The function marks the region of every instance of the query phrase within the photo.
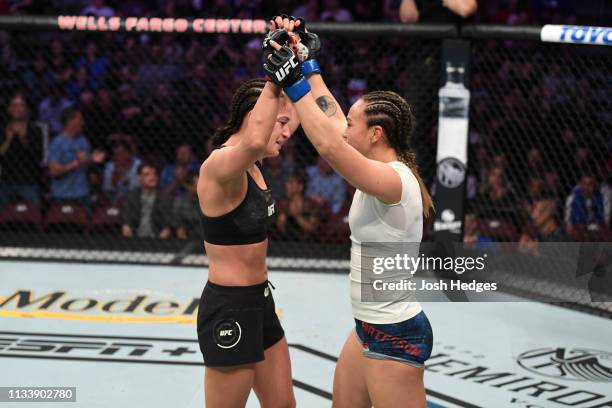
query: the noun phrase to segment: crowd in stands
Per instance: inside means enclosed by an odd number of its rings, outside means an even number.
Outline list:
[[[196,189],[199,166],[212,149],[207,137],[224,122],[231,93],[246,78],[260,76],[260,39],[220,35],[215,37],[124,35],[95,36],[42,33],[20,36],[0,32],[0,166],[0,208],[18,200],[47,211],[67,203],[81,207],[92,223],[111,207],[121,223],[116,233],[124,236],[191,239],[200,236]],[[556,66],[539,73],[528,61],[506,62],[472,83],[472,112],[465,240],[470,242],[507,241],[561,241],[594,236],[589,233],[609,230],[612,195],[612,140],[602,125],[603,117],[590,117],[589,102],[603,109],[593,83]],[[278,218],[270,234],[277,240],[348,240],[346,219],[353,189],[321,159],[315,156],[299,134],[284,146],[282,155],[265,161],[265,177],[275,196]],[[0,12],[43,14],[145,15],[265,18],[277,12],[280,3],[261,1],[79,1],[32,2],[0,2]],[[389,74],[385,69],[372,70],[365,56],[371,43],[358,43],[352,50],[356,56],[340,52],[336,58],[324,51],[321,57],[329,87],[345,109],[373,85],[390,89],[405,89],[410,77]],[[374,19],[399,22],[399,1],[284,1],[282,8],[313,21],[369,21]],[[498,2],[481,2],[473,20],[508,24],[576,21],[578,11],[565,2],[507,0]],[[523,105],[523,111],[534,109],[534,102],[561,126],[543,129],[530,122],[528,112],[516,112],[516,106]],[[571,124],[572,119],[555,117],[560,107],[594,125],[586,130]],[[398,60],[384,54],[379,64],[392,69]],[[516,81],[544,86],[528,86],[526,90],[513,90]],[[584,96],[579,100],[566,100],[568,93]],[[434,178],[429,170],[428,183],[435,192]],[[433,124],[424,137],[436,133]],[[497,87],[504,95],[488,93]],[[342,51],[332,43],[329,49]]]
[[[46,208],[48,213],[54,215],[62,206],[69,206],[74,214],[83,210],[87,218],[95,223],[100,215],[105,217],[109,211],[115,211],[116,231],[125,237],[197,239],[200,235],[197,187],[200,163],[189,144],[178,142],[173,160],[160,164],[140,156],[138,146],[130,135],[119,133],[109,135],[105,143],[93,148],[85,132],[85,116],[77,105],[66,107],[59,116],[60,130],[52,137],[46,153],[40,125],[50,130],[51,126],[48,122],[34,120],[24,93],[18,91],[12,97],[7,108],[8,117],[0,147],[0,208],[26,204],[37,209]],[[271,233],[274,238],[286,240],[313,240],[319,233],[319,225],[330,225],[330,220],[337,220],[340,224],[347,211],[350,189],[342,178],[338,176],[324,160],[317,159],[316,163],[299,170],[292,160],[284,160],[280,156],[269,160],[265,175],[277,201],[277,223],[273,225]]]

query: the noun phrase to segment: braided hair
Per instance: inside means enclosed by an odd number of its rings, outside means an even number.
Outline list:
[[[365,110],[366,121],[368,127],[377,125],[383,128],[389,142],[398,155],[400,160],[409,167],[419,183],[421,194],[424,216],[428,218],[433,207],[433,201],[422,178],[419,173],[416,154],[410,147],[410,142],[415,125],[415,118],[408,103],[401,96],[394,92],[388,91],[375,91],[365,94],[362,98],[366,105]]]
[[[266,82],[264,79],[257,78],[248,80],[241,84],[232,97],[230,105],[230,117],[224,126],[216,129],[212,137],[212,142],[213,146],[218,147],[225,143],[228,139],[240,129],[246,116],[254,107],[258,99],[262,92]]]

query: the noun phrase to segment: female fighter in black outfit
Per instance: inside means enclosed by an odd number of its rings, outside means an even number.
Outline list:
[[[275,312],[274,300],[268,286],[266,262],[267,244],[267,228],[274,213],[274,203],[262,175],[260,162],[263,158],[278,155],[281,147],[297,126],[296,115],[290,102],[281,92],[282,81],[268,82],[262,79],[246,81],[232,97],[230,118],[227,124],[215,133],[213,141],[217,148],[202,165],[197,189],[200,206],[205,248],[209,261],[208,280],[202,294],[198,316],[198,337],[205,364],[205,402],[207,407],[244,407],[251,389],[255,391],[262,407],[295,407],[288,348],[282,328]],[[292,53],[276,53],[268,62],[269,73],[281,70],[289,80],[298,67]],[[278,33],[281,44],[285,34]]]

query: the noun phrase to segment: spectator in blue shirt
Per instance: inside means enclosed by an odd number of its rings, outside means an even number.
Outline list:
[[[571,236],[577,226],[583,226],[592,230],[601,228],[607,226],[610,219],[610,204],[607,199],[597,187],[597,183],[594,177],[588,173],[582,176],[578,185],[574,187],[571,194],[567,198],[565,211],[565,221],[567,225],[568,232]]]
[[[135,154],[135,148],[131,140],[128,136],[120,135],[115,135],[112,145],[111,156],[110,160],[105,164],[104,171],[102,188],[107,197],[113,202],[119,202],[131,191],[139,187],[138,168],[142,162]]]
[[[323,158],[319,156],[316,164],[307,168],[309,180],[306,192],[306,196],[312,198],[320,204],[327,204],[334,215],[337,214],[342,207],[346,192],[346,186],[342,178],[338,174],[334,172],[330,165]]]
[[[53,135],[60,133],[62,129],[61,116],[64,111],[73,106],[73,103],[65,95],[65,84],[58,82],[50,85],[49,92],[49,96],[44,99],[38,106],[38,119],[43,122],[48,124]]]
[[[491,251],[495,249],[495,240],[481,233],[480,226],[480,220],[472,213],[468,211],[465,215],[464,226],[464,236],[463,241],[466,248],[472,248],[483,251],[486,250]]]
[[[84,55],[76,61],[75,66],[78,70],[81,67],[86,67],[90,81],[96,81],[102,79],[107,72],[108,62],[107,58],[98,55],[98,47],[94,41],[89,41],[86,46]]]
[[[160,179],[160,187],[167,193],[174,196],[182,194],[186,191],[186,187],[189,183],[187,179],[188,172],[199,172],[200,165],[198,161],[194,159],[193,150],[189,144],[183,143],[176,148],[175,155],[176,162],[168,164],[163,168]]]
[[[105,160],[105,152],[99,148],[91,155],[91,148],[87,139],[82,133],[84,125],[83,115],[78,109],[68,108],[61,115],[63,131],[54,138],[49,148],[49,171],[51,178],[51,194],[53,200],[61,202],[76,202],[90,209],[89,200],[89,187],[87,179],[87,168],[91,162],[100,163]]]

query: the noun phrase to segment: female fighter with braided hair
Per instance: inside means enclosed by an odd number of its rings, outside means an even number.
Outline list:
[[[432,200],[419,174],[415,155],[409,147],[415,121],[407,102],[396,93],[387,91],[369,92],[352,105],[346,119],[323,81],[315,58],[321,44],[315,34],[306,32],[303,20],[292,23],[301,40],[299,48],[303,76],[283,85],[286,93],[292,100],[305,133],[320,155],[327,160],[334,169],[356,188],[349,214],[349,224],[351,231],[351,297],[356,328],[348,337],[339,358],[334,376],[333,407],[415,407],[424,408],[426,403],[423,379],[424,363],[431,354],[433,339],[432,328],[413,292],[407,290],[388,301],[362,302],[362,285],[368,285],[366,277],[372,277],[372,266],[361,262],[368,243],[382,242],[387,243],[419,243],[422,237],[423,217],[427,217],[432,209]],[[292,18],[274,18],[274,27],[287,27]],[[271,43],[276,50],[280,49],[279,44]]]
[[[244,82],[232,97],[229,122],[214,133],[213,142],[216,148],[202,164],[197,189],[200,207],[205,250],[209,261],[208,281],[201,296],[197,325],[198,338],[205,365],[204,385],[206,407],[244,407],[251,389],[255,391],[262,407],[295,407],[288,347],[284,333],[276,314],[274,301],[268,285],[266,264],[267,242],[267,228],[274,214],[274,204],[262,174],[260,162],[263,158],[278,155],[282,145],[298,127],[295,113],[290,102],[281,92],[281,87],[263,79],[255,79]],[[276,57],[269,67],[272,72],[284,64],[287,57]]]

